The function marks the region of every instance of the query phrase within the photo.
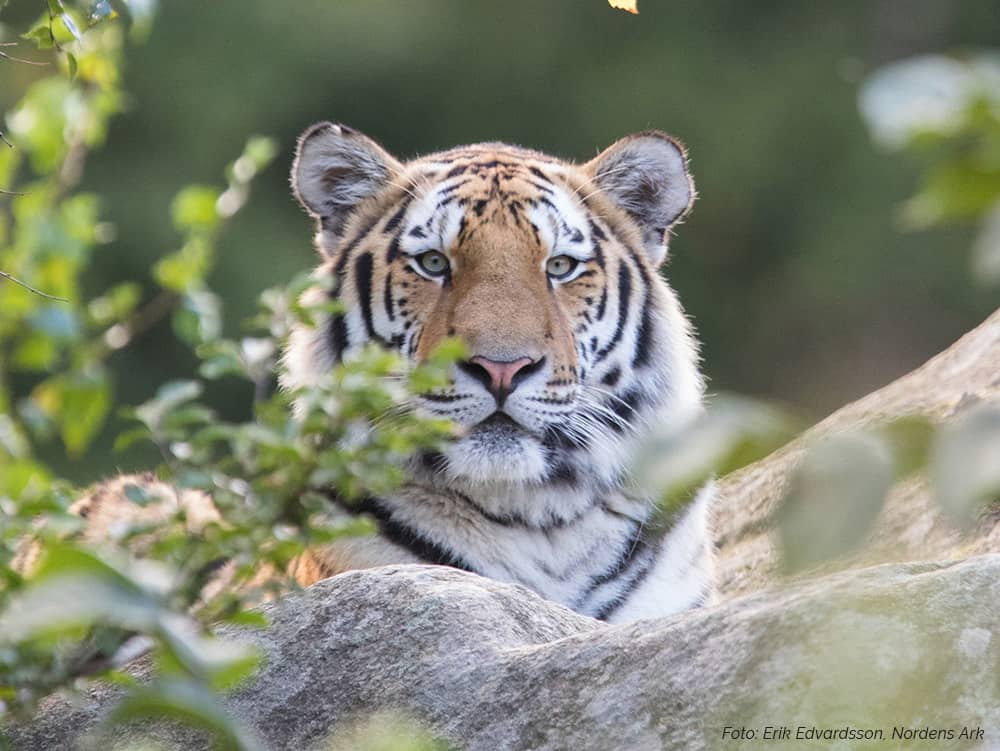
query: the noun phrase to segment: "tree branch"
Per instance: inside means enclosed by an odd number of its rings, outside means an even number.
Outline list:
[[[31,286],[8,273],[0,270],[0,277],[4,278],[26,289],[31,292],[44,298],[55,301],[67,303],[69,300],[65,298],[54,296],[41,291]]]

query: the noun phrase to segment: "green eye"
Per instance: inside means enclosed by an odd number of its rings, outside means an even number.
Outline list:
[[[571,257],[564,255],[559,255],[549,259],[546,264],[546,273],[551,277],[558,280],[566,278],[577,268],[579,261]]]
[[[449,262],[446,256],[442,253],[438,251],[428,251],[416,257],[416,260],[421,269],[430,276],[435,277],[443,276],[449,270]]]

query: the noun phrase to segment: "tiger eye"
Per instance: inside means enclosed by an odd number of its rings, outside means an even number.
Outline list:
[[[556,279],[563,279],[572,273],[580,262],[575,259],[565,255],[559,255],[549,259],[546,264],[546,271],[549,276]]]
[[[447,257],[442,253],[438,251],[428,251],[416,257],[417,262],[422,270],[430,276],[437,277],[444,275],[447,271],[449,267],[449,263]]]

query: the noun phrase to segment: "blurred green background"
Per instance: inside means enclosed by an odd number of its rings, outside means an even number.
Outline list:
[[[997,290],[977,285],[968,269],[969,228],[903,234],[896,225],[898,206],[914,189],[919,163],[875,148],[856,107],[859,81],[886,62],[927,52],[1000,46],[1000,9],[995,0],[867,0],[833,3],[641,0],[639,17],[613,11],[601,0],[275,2],[271,0],[162,1],[150,40],[128,49],[125,87],[132,97],[128,112],[114,119],[108,145],[90,159],[82,188],[103,196],[105,217],[117,227],[116,240],[99,250],[89,277],[93,295],[119,280],[148,279],[151,262],[178,245],[167,210],[174,192],[189,182],[219,183],[222,171],[254,132],[275,136],[283,149],[276,165],[259,178],[250,203],[223,236],[212,285],[226,301],[226,328],[234,334],[262,289],[285,281],[314,262],[311,224],[288,193],[287,172],[296,135],[312,121],[332,118],[361,129],[403,157],[467,142],[500,138],[582,161],[627,132],[660,127],[687,143],[700,196],[692,216],[677,232],[666,272],[700,331],[710,388],[775,399],[817,417],[915,367],[982,320],[1000,300]],[[146,400],[164,379],[193,375],[196,361],[164,323],[135,345],[112,356],[119,404]],[[151,453],[110,454],[110,440],[120,427],[113,419],[101,441],[71,467],[54,450],[52,462],[80,483],[116,468],[129,469],[156,462]],[[28,66],[0,66],[0,107],[8,109],[41,72]],[[13,0],[4,11],[4,37],[11,38],[36,20],[38,2]],[[227,417],[249,412],[249,393],[217,386],[209,397]]]

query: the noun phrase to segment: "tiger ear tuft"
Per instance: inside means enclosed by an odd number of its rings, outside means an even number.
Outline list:
[[[686,149],[679,141],[660,131],[647,131],[621,139],[584,166],[591,178],[604,193],[638,223],[650,260],[658,266],[666,256],[670,228],[683,219],[690,210],[696,195],[693,180],[689,172]]]
[[[321,122],[310,127],[300,136],[291,175],[293,191],[304,208],[321,222],[324,231],[339,236],[347,218],[360,203],[378,193],[403,169],[399,162],[374,141],[363,134],[345,126],[328,122]]]

